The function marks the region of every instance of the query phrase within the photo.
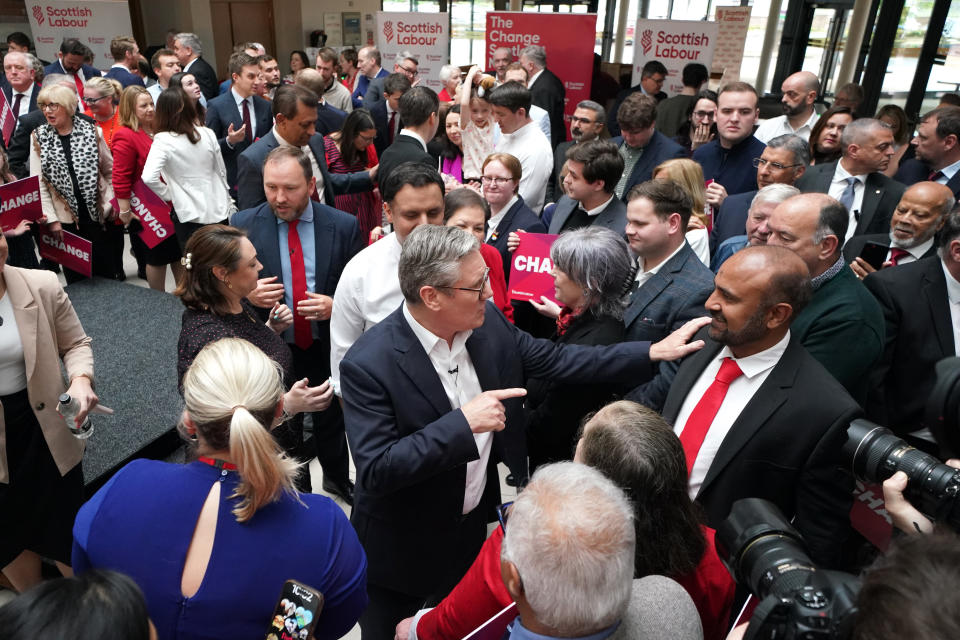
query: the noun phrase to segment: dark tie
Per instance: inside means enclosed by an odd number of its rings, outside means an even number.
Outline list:
[[[944,176],[943,171],[936,170],[938,171],[933,171],[928,175],[927,180],[935,182]]]
[[[911,255],[908,251],[902,248],[896,247],[890,247],[890,261],[893,266],[897,266],[900,260],[906,257]]]
[[[393,143],[395,135],[396,111],[393,111],[390,116],[388,124],[388,139],[389,145]]]
[[[732,382],[742,375],[742,371],[735,361],[730,358],[724,358],[714,381],[707,389],[691,413],[680,435],[680,439],[686,456],[688,474],[692,469],[700,449]]]
[[[847,185],[846,187],[840,196],[839,202],[844,205],[850,213],[853,209],[853,205],[855,197],[855,186],[859,183],[859,179],[855,177],[850,177],[846,179]]]
[[[245,138],[248,143],[253,141],[252,134],[252,126],[247,98],[242,101],[242,112],[243,124],[245,128]]]
[[[24,94],[17,93],[14,98],[12,111],[15,121],[19,117],[19,113],[22,99]]]
[[[288,223],[288,247],[290,255],[291,275],[291,290],[294,310],[294,343],[301,349],[308,349],[313,341],[310,321],[297,312],[297,307],[299,302],[307,299],[306,292],[307,288],[304,258],[300,239],[296,229],[300,220],[293,220]]]

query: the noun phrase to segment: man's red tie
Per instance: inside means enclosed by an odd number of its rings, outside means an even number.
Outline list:
[[[251,143],[253,142],[252,131],[252,127],[248,103],[247,99],[243,99],[242,104],[242,112],[243,124],[245,127],[245,140]]]
[[[707,389],[691,413],[680,435],[680,439],[686,456],[688,473],[691,472],[700,449],[732,382],[742,375],[742,371],[735,361],[729,358],[724,358],[714,381]]]
[[[396,111],[393,111],[390,116],[388,124],[388,143],[391,144],[393,143],[395,135]]]
[[[909,251],[902,248],[896,247],[890,247],[890,261],[893,266],[897,266],[900,260],[910,255]]]
[[[72,74],[77,88],[79,101],[83,110],[87,109],[85,103],[83,102],[84,88],[83,82],[80,77],[79,73]]]
[[[307,287],[304,258],[300,239],[296,229],[300,220],[293,220],[288,223],[288,247],[290,255],[291,273],[291,284],[294,318],[294,342],[301,349],[308,349],[313,341],[310,321],[305,318],[297,312],[298,302],[307,299],[306,293]]]
[[[938,171],[932,171],[928,176],[927,180],[935,182],[945,175],[941,171],[937,170]]]

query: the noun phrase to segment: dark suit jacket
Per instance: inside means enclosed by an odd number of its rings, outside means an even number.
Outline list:
[[[777,505],[803,536],[818,566],[837,567],[841,560],[840,548],[848,533],[853,481],[840,468],[845,466],[839,456],[848,424],[861,410],[844,390],[805,350],[795,338],[791,338],[786,351],[729,429],[704,479],[696,499],[705,508],[708,526],[715,528],[727,517],[734,501],[748,497],[767,499]],[[706,337],[706,347],[684,360],[671,387],[662,416],[671,424],[675,423],[684,400],[707,365],[723,347],[709,338],[704,330],[698,337]]]
[[[34,85],[30,100],[28,111],[26,115],[38,109],[37,104],[37,97],[41,89],[41,85]],[[11,110],[13,107],[13,91],[12,86],[8,83],[4,82],[2,88],[5,97]],[[0,140],[2,140],[2,136],[0,136]]]
[[[190,67],[189,71],[195,78],[200,86],[202,93],[208,102],[220,95],[219,87],[216,72],[210,64],[201,57],[196,58]]]
[[[954,356],[956,348],[945,278],[941,260],[934,257],[870,274],[863,282],[879,302],[885,319],[886,339],[883,357],[874,370],[874,376],[866,407],[868,418],[892,429],[902,436],[923,426],[925,405],[936,380],[934,364],[943,358]]]
[[[318,104],[317,109],[316,132],[325,136],[336,131],[340,131],[347,116],[346,112],[330,105],[325,102],[322,104]]]
[[[655,130],[648,144],[634,166],[630,176],[622,194],[624,202],[630,189],[637,184],[650,180],[652,176],[653,169],[666,160],[676,158],[685,158],[688,154],[680,145]],[[623,137],[619,135],[609,140],[619,148],[624,142]]]
[[[902,162],[893,179],[908,187],[918,182],[927,180],[932,170],[928,165],[915,158],[911,158]],[[945,185],[950,188],[956,198],[960,196],[960,172],[957,172]]]
[[[232,122],[235,131],[243,126],[243,120],[232,92],[228,92],[209,101],[207,105],[205,125],[217,135],[227,172],[227,180],[233,196],[237,195],[237,158],[252,144],[244,138],[232,147],[227,143],[227,133]],[[254,141],[265,136],[272,130],[273,120],[271,106],[268,101],[258,96],[253,96],[254,113],[249,115],[254,123]]]
[[[625,235],[626,219],[626,206],[623,201],[613,196],[612,200],[602,211],[592,218],[591,226],[599,226],[607,228],[621,236]],[[580,205],[579,201],[574,200],[568,196],[562,195],[556,204],[548,233],[559,234],[569,217]]]
[[[10,164],[11,170],[18,179],[29,177],[29,159],[31,139],[31,132],[47,122],[44,114],[38,109],[19,117],[19,125],[11,138],[8,153],[8,160]],[[78,111],[77,116],[91,122],[95,122],[92,118]]]
[[[383,75],[369,81],[369,82],[363,101],[363,106],[368,109],[379,102],[383,102],[384,98],[383,94],[384,90],[384,78],[387,76]]]
[[[306,259],[313,260],[315,272],[315,293],[333,296],[341,274],[346,264],[363,246],[356,217],[316,202],[310,202],[313,209],[313,224],[315,243],[315,255]],[[283,282],[280,253],[277,219],[268,204],[264,203],[257,207],[236,212],[231,218],[232,225],[246,230],[248,238],[257,250],[257,257],[263,267],[258,277],[263,278],[276,276],[278,284]],[[329,353],[329,320],[315,322],[318,330],[318,340],[323,344],[324,352]]]
[[[550,178],[547,184],[545,198],[545,203],[556,202],[564,194],[559,185],[559,179],[560,171],[566,161],[566,151],[576,143],[571,140],[562,142],[554,148],[554,163]]]
[[[539,217],[526,205],[522,197],[518,195],[518,200],[508,210],[497,226],[497,230],[486,243],[496,248],[500,253],[503,259],[504,276],[509,283],[512,256],[507,247],[509,233],[521,230],[533,233],[548,233]]]
[[[64,70],[64,69],[59,59],[56,59],[44,68],[44,76],[52,74],[73,75]],[[100,70],[90,65],[83,64],[81,69],[85,80],[102,75]]]
[[[126,69],[114,66],[109,69],[105,75],[105,77],[117,80],[125,88],[131,86],[145,86],[143,80],[138,76]]]
[[[354,108],[359,108],[365,106],[364,102],[371,80],[364,75],[360,74],[356,89],[352,94],[352,99]],[[386,77],[390,73],[385,69],[381,68],[376,77],[377,79]],[[382,96],[382,87],[380,91]]]
[[[617,113],[621,104],[628,95],[635,92],[642,91],[641,85],[637,84],[628,89],[622,90],[617,94],[613,107],[608,113],[607,126],[609,132],[611,136],[619,136],[621,132],[617,118]],[[666,92],[660,91],[654,97],[659,104],[668,97]]]
[[[711,255],[721,243],[727,239],[736,236],[744,235],[750,205],[758,190],[754,190],[732,195],[724,199],[713,219],[713,227],[709,237]]]
[[[248,209],[266,202],[266,198],[263,185],[263,163],[268,153],[280,144],[272,130],[248,147],[237,159],[238,177],[238,208]],[[373,184],[367,171],[345,174],[329,173],[326,162],[323,138],[321,134],[313,134],[308,143],[321,170],[324,187],[324,204],[334,208],[334,196],[372,190]]]
[[[351,520],[367,554],[369,583],[424,597],[452,578],[458,545],[454,535],[462,518],[467,463],[479,458],[474,438],[462,411],[452,409],[433,365],[399,309],[357,339],[340,365],[346,432],[358,473]],[[647,343],[632,343],[606,347],[557,346],[549,340],[537,340],[510,324],[490,303],[482,326],[474,330],[465,344],[483,390],[521,387],[529,376],[565,383],[622,381],[650,376]],[[527,477],[526,448],[521,398],[504,400],[507,428],[494,434],[484,499],[478,508],[492,507],[499,498],[499,483],[494,464],[502,460],[520,482]]]
[[[553,72],[545,68],[530,88],[531,102],[547,111],[550,120],[551,140],[554,146],[567,139],[567,129],[564,118],[565,98],[565,88],[563,83]]]
[[[384,151],[390,146],[388,128],[387,104],[385,100],[381,100],[368,108],[374,121],[376,129],[376,136],[374,141],[374,145],[378,155],[378,158],[382,158]],[[399,128],[402,128],[402,122],[399,122]],[[396,118],[399,119],[399,111]]]
[[[395,168],[404,162],[419,162],[436,169],[437,163],[423,148],[418,140],[408,135],[402,135],[398,134],[394,143],[385,149],[384,153],[380,157],[379,167],[377,177],[381,192],[386,179]]]
[[[860,255],[865,245],[869,242],[873,242],[888,247],[890,246],[890,237],[888,233],[882,234],[871,234],[852,237],[843,247],[842,252],[844,257],[847,262],[851,262]],[[936,242],[921,256],[921,259],[936,255]]]
[[[903,185],[880,173],[875,172],[868,175],[858,221],[854,235],[860,235],[870,233],[885,233],[889,231],[891,217],[905,190]],[[830,163],[813,165],[800,177],[795,186],[803,193],[828,193],[839,161]]]

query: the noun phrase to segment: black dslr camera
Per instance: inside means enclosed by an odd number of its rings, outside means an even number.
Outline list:
[[[762,499],[747,498],[735,501],[730,514],[717,530],[716,540],[718,553],[738,584],[746,586],[759,601],[746,632],[745,639],[789,640],[842,639],[850,637],[856,617],[856,598],[860,583],[856,577],[844,573],[817,569],[809,557],[803,539],[774,504]]]

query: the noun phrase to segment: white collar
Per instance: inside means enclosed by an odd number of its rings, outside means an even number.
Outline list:
[[[615,196],[613,193],[609,198],[600,205],[594,208],[589,210],[585,210],[588,216],[593,217],[599,215],[609,204]],[[582,204],[579,205],[582,207]]]
[[[272,130],[275,137],[281,146],[296,147],[294,145],[282,137],[279,133],[275,124]]]
[[[425,152],[427,151],[427,144],[421,136],[415,132],[409,129],[402,129],[398,135],[405,135],[413,138],[419,142]]]
[[[949,302],[952,304],[960,304],[960,282],[958,282],[947,268],[941,259],[941,266],[944,273]]]
[[[368,79],[372,80],[377,78],[382,68],[378,66],[376,70],[373,74],[372,76],[368,76],[367,75]]]
[[[905,249],[897,244],[895,239],[891,236],[890,248],[897,247],[905,250],[912,256],[918,260],[934,245],[935,237],[930,238],[924,242],[911,248],[907,248]]]
[[[404,317],[428,356],[435,350],[440,343],[446,346],[446,341],[434,334],[417,321],[409,310],[409,303],[405,301],[402,310]],[[455,333],[453,342],[449,349],[451,356],[456,357],[459,353],[465,349],[465,343],[472,334],[473,329]]]
[[[809,118],[799,127],[797,129],[793,129],[788,117],[784,114],[784,122],[787,128],[788,128],[795,133],[800,131],[805,128],[811,129],[812,127],[817,121],[819,116],[814,109]]]
[[[845,182],[850,177],[854,177],[858,179],[863,186],[865,182],[869,174],[863,174],[855,175],[848,172],[843,166],[842,159],[837,162],[837,167],[833,179],[834,182]]]
[[[246,98],[241,97],[235,90],[232,85],[230,90],[236,103],[238,106],[245,101],[252,99],[252,94]]]
[[[543,73],[544,69],[542,69],[536,73],[528,79],[527,88],[529,89],[540,76]]]
[[[954,163],[943,168],[941,172],[949,181],[960,169],[960,160]]]
[[[790,331],[788,330],[785,335],[779,342],[765,350],[743,358],[736,358],[729,347],[724,346],[715,357],[715,360],[721,360],[726,357],[731,358],[740,368],[746,378],[750,379],[774,367],[782,357],[788,345],[790,338]]]
[[[539,129],[538,125],[527,114],[530,121],[511,133],[505,133],[501,131],[501,136],[508,140],[521,137],[533,129],[527,129],[531,127],[535,129]]]
[[[665,264],[680,252],[681,249],[687,244],[685,238],[684,241],[668,256],[658,264],[648,270],[643,270],[643,260],[642,256],[638,257],[638,264],[639,268],[638,275],[641,273],[646,274],[657,274],[664,264]]]

